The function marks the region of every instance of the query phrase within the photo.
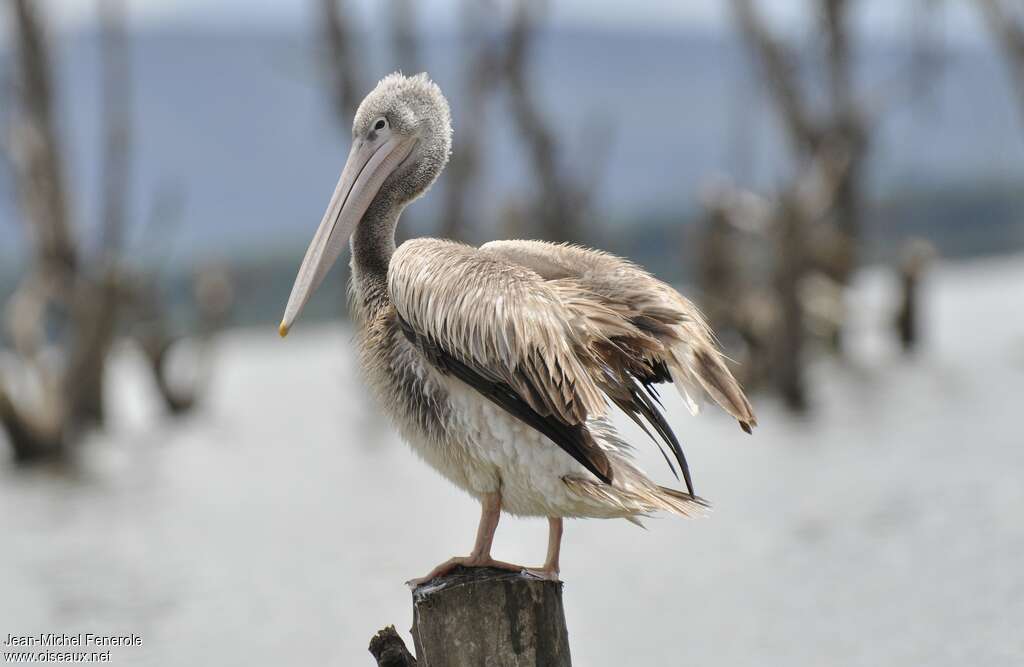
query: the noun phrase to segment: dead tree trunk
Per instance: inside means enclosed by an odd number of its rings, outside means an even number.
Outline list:
[[[393,58],[398,70],[411,74],[421,72],[419,55],[420,51],[416,31],[416,6],[412,0],[390,0],[390,14],[391,34]]]
[[[30,233],[34,236],[37,265],[42,273],[56,277],[60,287],[66,287],[79,258],[69,220],[62,154],[56,123],[51,56],[48,43],[35,4],[26,0],[18,0],[11,5],[14,44],[13,55],[16,86],[16,108],[9,131],[9,142],[20,202]]]
[[[28,409],[0,385],[0,423],[12,445],[16,457],[25,460],[59,454],[64,450],[66,431],[64,424],[69,408],[60,391],[60,381],[38,357],[42,344],[46,306],[54,302],[66,304],[75,287],[79,258],[69,219],[62,155],[56,125],[51,54],[36,4],[25,0],[18,0],[9,5],[14,47],[12,57],[15,82],[11,117],[6,128],[10,162],[20,205],[33,246],[32,266],[12,298],[11,327],[16,349],[38,373],[42,392],[41,408]]]
[[[936,254],[934,246],[923,240],[917,239],[907,243],[898,271],[900,286],[900,301],[894,319],[897,337],[905,353],[912,353],[919,347],[922,334],[921,295],[921,285],[930,264]]]
[[[570,177],[560,163],[561,146],[555,133],[544,116],[534,94],[534,86],[530,77],[530,60],[536,49],[534,42],[537,35],[538,11],[542,4],[533,0],[521,0],[516,6],[505,38],[506,48],[504,66],[504,74],[512,118],[527,151],[538,191],[535,215],[538,219],[540,238],[552,241],[580,241],[583,223],[587,216],[589,190]]]
[[[51,413],[42,415],[31,414],[20,408],[11,400],[4,388],[0,385],[0,424],[10,441],[15,459],[19,461],[30,461],[57,456],[63,452],[65,444],[65,436],[60,424],[60,415]]]
[[[65,380],[65,395],[69,397],[69,418],[78,424],[99,425],[104,422],[105,365],[116,333],[123,298],[119,270],[128,203],[132,130],[130,49],[126,29],[125,5],[123,0],[103,0],[99,5],[101,24],[101,93],[104,138],[101,237],[100,256],[91,263],[99,266],[81,266],[78,289],[70,306],[77,324]]]
[[[347,136],[351,128],[351,123],[360,102],[360,96],[364,90],[360,73],[354,54],[355,50],[353,30],[349,22],[350,16],[345,8],[343,0],[322,0],[321,9],[322,29],[327,50],[327,73],[331,80],[331,90],[336,113],[343,134]]]
[[[808,408],[803,366],[805,340],[804,310],[800,297],[801,281],[805,273],[806,251],[804,247],[806,222],[798,204],[789,197],[783,196],[778,212],[779,217],[776,224],[778,263],[775,278],[775,286],[779,301],[780,312],[779,329],[775,343],[775,375],[778,391],[788,408],[796,412],[803,412]]]
[[[37,2],[18,0],[10,4],[14,40],[13,58],[16,87],[8,126],[10,161],[24,223],[33,242],[32,265],[8,306],[8,323],[15,344],[11,376],[24,375],[17,387],[36,386],[39,392],[10,391],[8,379],[0,376],[0,425],[20,460],[59,455],[87,427],[103,425],[104,372],[127,302],[139,298],[140,276],[129,275],[124,263],[123,244],[128,212],[131,135],[130,47],[125,29],[126,0],[101,0],[101,90],[104,143],[102,177],[100,241],[98,252],[75,238],[57,126],[52,52]],[[56,365],[41,358],[41,351],[51,344],[60,351]]]
[[[1021,11],[1018,4],[1001,0],[976,0],[987,25],[1005,58],[1012,86],[1019,100],[1019,110],[1024,121],[1024,11]]]
[[[489,99],[500,83],[502,71],[500,44],[486,33],[486,11],[491,8],[475,0],[463,0],[461,13],[463,50],[470,55],[463,60],[463,80],[465,102],[458,133],[453,137],[454,147],[446,173],[444,196],[440,224],[440,235],[444,238],[465,240],[469,229],[471,196],[471,190],[478,181],[483,164],[482,153],[483,134],[487,126],[486,116]]]
[[[800,85],[798,61],[793,50],[772,33],[753,0],[733,0],[732,5],[742,35],[750,45],[764,75],[764,79],[790,140],[797,165],[809,164],[826,152],[840,155],[846,166],[836,187],[832,204],[824,219],[832,229],[825,253],[804,265],[822,271],[840,285],[848,285],[859,260],[863,191],[864,162],[868,155],[870,130],[854,84],[850,21],[851,3],[847,0],[817,0],[817,5],[825,38],[825,77],[828,105],[824,112],[816,111],[808,91]],[[844,321],[838,320],[828,338],[834,351],[841,351]],[[842,301],[842,290],[835,294]]]
[[[398,648],[402,640],[385,629],[371,642],[371,651],[378,660],[378,665],[433,667],[476,667],[482,665],[499,665],[503,667],[569,667],[571,662],[562,598],[562,584],[533,578],[517,573],[489,568],[460,568],[413,591],[414,623],[412,630],[417,657],[413,658]],[[389,656],[390,662],[381,661],[383,655]]]

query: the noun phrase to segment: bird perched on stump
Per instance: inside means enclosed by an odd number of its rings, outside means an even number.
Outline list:
[[[706,393],[748,431],[757,423],[750,404],[727,367],[710,330],[696,307],[678,292],[633,263],[601,251],[539,241],[495,241],[476,247],[448,240],[420,238],[395,246],[395,231],[402,211],[437,179],[449,157],[452,133],[448,103],[437,85],[424,74],[408,77],[395,73],[384,78],[362,102],[354,118],[351,151],[325,213],[299,269],[279,331],[285,336],[347,242],[351,248],[351,294],[361,365],[366,381],[410,447],[448,480],[480,501],[482,510],[473,551],[444,562],[415,584],[446,573],[457,565],[521,569],[543,578],[557,579],[564,517],[637,519],[659,510],[687,517],[702,514],[708,504],[696,495],[682,447],[663,415],[656,384],[674,383],[693,413]],[[540,567],[528,568],[492,559],[491,542],[502,511],[514,515],[548,517],[550,533],[546,559]],[[613,405],[651,434],[674,473],[677,464],[687,490],[661,487],[640,470],[610,417]]]

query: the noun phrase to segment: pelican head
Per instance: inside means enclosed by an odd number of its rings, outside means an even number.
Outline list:
[[[439,175],[447,162],[451,146],[451,128],[449,106],[438,86],[424,74],[409,77],[396,72],[382,79],[360,105],[354,118],[352,147],[326,211],[300,266],[279,331],[282,336],[286,335],[312,294],[317,288],[372,205],[396,213],[425,192]]]

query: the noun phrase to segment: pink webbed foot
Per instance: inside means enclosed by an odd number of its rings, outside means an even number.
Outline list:
[[[456,566],[473,567],[489,567],[526,573],[527,569],[522,566],[492,559],[489,555],[483,556],[470,555],[454,557],[440,564],[425,576],[408,580],[405,585],[415,588],[432,580],[450,573]]]

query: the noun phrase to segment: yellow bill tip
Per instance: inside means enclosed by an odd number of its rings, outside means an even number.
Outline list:
[[[279,334],[281,338],[285,338],[288,335],[290,328],[283,320],[279,326]]]

